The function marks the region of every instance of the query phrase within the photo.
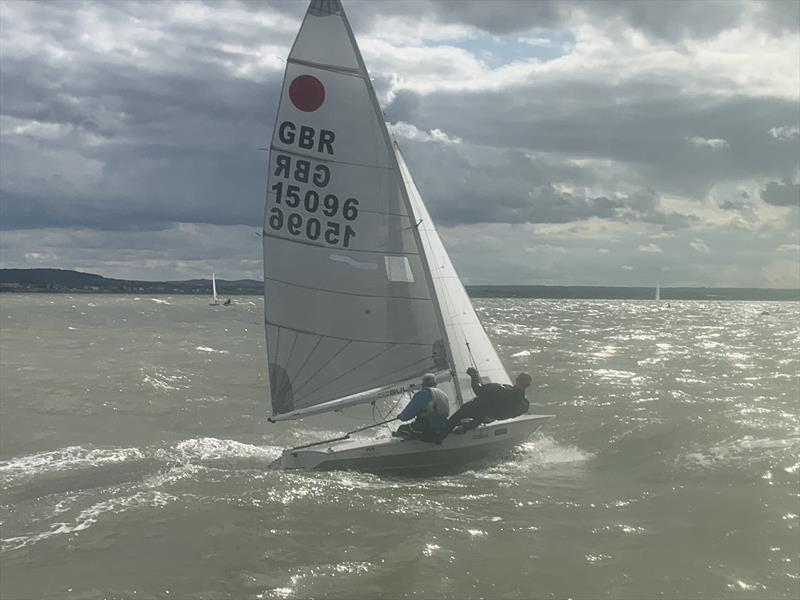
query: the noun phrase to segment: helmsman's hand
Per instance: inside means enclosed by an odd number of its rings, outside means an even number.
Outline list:
[[[473,367],[471,367],[466,370],[466,374],[472,378],[477,377],[479,376],[477,370]]]

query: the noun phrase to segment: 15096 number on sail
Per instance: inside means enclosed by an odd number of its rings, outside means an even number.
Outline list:
[[[271,229],[278,231],[285,229],[291,235],[297,237],[304,237],[311,241],[317,241],[322,237],[327,244],[334,245],[340,245],[346,248],[350,247],[350,243],[356,234],[351,226],[333,221],[322,221],[314,217],[305,217],[297,212],[284,212],[281,208],[271,207],[269,214],[268,223]]]
[[[357,219],[359,202],[354,198],[348,198],[342,202],[334,193],[321,194],[312,188],[304,190],[298,185],[286,185],[281,181],[270,187],[274,195],[274,205],[270,210],[268,221],[270,228],[276,231],[286,230],[292,236],[305,238],[311,241],[323,240],[330,245],[340,245],[348,249],[357,232],[347,223],[322,220],[313,215],[320,213],[326,217],[333,218],[339,216],[350,223]],[[310,215],[284,210],[284,207],[291,209],[302,209]]]

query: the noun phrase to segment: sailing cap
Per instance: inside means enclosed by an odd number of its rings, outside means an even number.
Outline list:
[[[422,378],[422,383],[423,385],[434,386],[437,384],[435,375],[432,373],[425,373]]]

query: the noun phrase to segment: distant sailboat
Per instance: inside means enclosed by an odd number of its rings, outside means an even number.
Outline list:
[[[414,390],[424,373],[432,372],[457,409],[463,403],[463,394],[471,389],[466,369],[476,366],[485,381],[507,384],[511,381],[485,332],[443,246],[400,151],[388,131],[369,76],[339,0],[312,0],[288,58],[271,147],[263,235],[267,355],[272,408],[271,422],[289,420],[389,399],[396,402]],[[384,423],[374,423],[329,440],[286,449],[272,467],[282,469],[397,471],[452,467],[522,443],[551,416],[526,414],[478,427],[469,433],[450,434],[439,445],[414,439],[349,440],[349,435]]]
[[[214,306],[219,305],[219,301],[217,291],[216,284],[215,275],[212,271],[212,298],[209,302],[209,305]]]
[[[655,293],[655,301],[660,301],[660,281],[657,281],[657,283]]]

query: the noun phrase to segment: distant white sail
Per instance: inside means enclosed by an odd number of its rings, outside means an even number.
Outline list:
[[[267,349],[273,416],[307,413],[313,408],[341,399],[365,399],[364,392],[385,390],[429,371],[447,370],[446,335],[435,301],[430,278],[391,143],[366,70],[338,0],[313,0],[289,56],[271,146],[263,239]]]
[[[219,301],[218,300],[218,295],[216,285],[215,275],[212,271],[212,299],[210,303],[212,305],[218,305]]]
[[[655,299],[656,301],[660,301],[660,281],[658,281],[656,286],[655,295]]]

